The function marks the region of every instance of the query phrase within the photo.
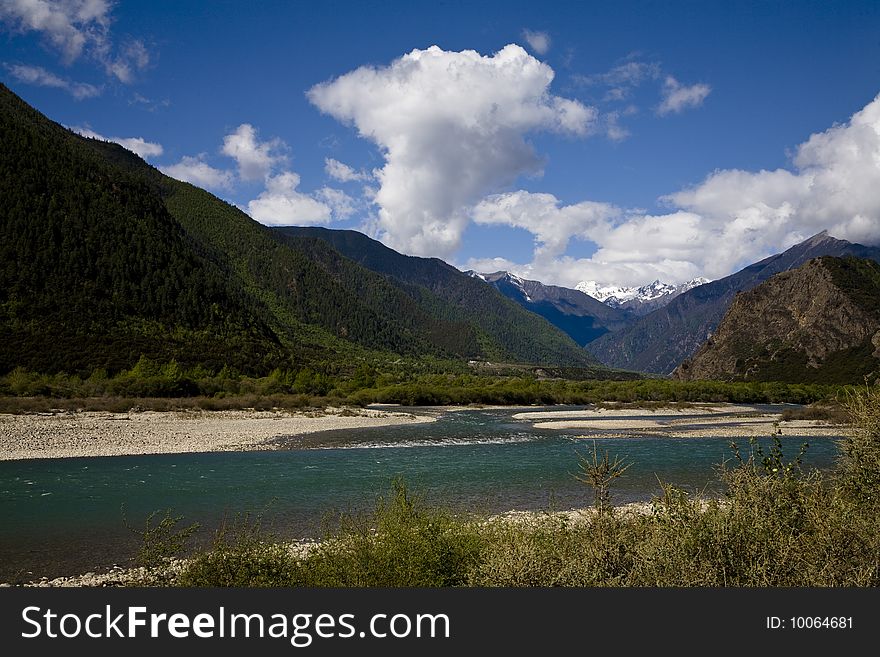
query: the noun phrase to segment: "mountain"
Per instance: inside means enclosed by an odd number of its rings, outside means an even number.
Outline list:
[[[213,367],[228,364],[246,370],[259,369],[270,362],[285,360],[281,344],[247,295],[231,281],[230,267],[192,237],[173,217],[147,181],[111,163],[83,139],[46,119],[0,84],[0,301],[0,372],[20,365],[43,372],[90,371],[95,368],[117,369],[132,365],[143,354],[159,359],[197,361]]]
[[[366,268],[334,249],[327,241],[311,236],[287,236],[257,223],[235,207],[194,186],[169,178],[117,144],[81,137],[44,117],[0,84],[0,327],[0,372],[19,366],[38,371],[88,373],[99,367],[112,371],[133,366],[141,356],[218,369],[227,364],[243,371],[268,373],[272,368],[322,364],[338,368],[351,367],[359,359],[407,356],[461,359],[481,358],[554,365],[591,365],[596,361],[564,334],[492,291],[490,299],[481,284],[468,304],[483,311],[479,323],[440,298]],[[445,293],[454,299],[456,288]]]
[[[319,240],[361,266],[382,277],[402,293],[411,298],[434,317],[456,324],[446,331],[449,337],[467,341],[468,357],[496,361],[527,362],[584,367],[598,365],[598,361],[561,331],[545,320],[528,312],[481,281],[476,280],[441,260],[403,255],[357,231],[328,229],[319,227],[282,227],[275,230],[290,243]]]
[[[486,282],[493,286],[506,297],[516,302],[524,308],[541,316],[566,333],[579,344],[584,345],[604,334],[625,327],[631,320],[631,315],[602,303],[580,291],[562,287],[543,284],[537,281],[522,279],[506,271],[484,274],[468,271],[468,275]]]
[[[770,380],[791,382],[858,383],[876,381],[880,375],[880,264],[872,260],[825,256],[808,262],[794,270],[776,274],[750,291],[737,294],[714,334],[698,351],[693,358],[677,368],[674,374],[679,379]]]
[[[672,285],[656,280],[649,284],[640,287],[610,286],[601,286],[594,281],[583,281],[577,284],[576,289],[602,302],[611,307],[626,310],[637,316],[642,316],[666,305],[679,295],[702,284],[709,283],[708,279],[700,277],[678,285]]]
[[[727,277],[698,286],[678,296],[667,305],[641,318],[628,327],[601,337],[590,344],[589,349],[601,362],[613,367],[668,375],[686,359],[694,355],[699,348],[712,334],[737,293],[752,289],[775,274],[796,268],[814,258],[827,255],[840,257],[848,255],[880,261],[880,249],[833,238],[824,231],[781,253],[771,256]]]

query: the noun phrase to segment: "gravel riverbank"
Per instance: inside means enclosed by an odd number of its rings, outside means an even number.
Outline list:
[[[100,412],[68,412],[20,415],[0,414],[0,460],[108,456],[197,452],[261,450],[279,449],[271,440],[281,436],[292,436],[328,430],[386,426],[435,421],[435,417],[388,410],[327,408],[321,411],[305,412],[236,410],[232,411],[139,412],[116,413]]]

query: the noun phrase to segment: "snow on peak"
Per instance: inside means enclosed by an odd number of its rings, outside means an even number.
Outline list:
[[[682,293],[699,286],[710,282],[710,280],[706,278],[702,277],[698,277],[679,285],[680,293]]]
[[[665,297],[673,298],[686,291],[708,282],[706,278],[697,278],[678,285],[674,285],[655,280],[648,284],[639,287],[617,286],[602,286],[595,281],[582,281],[576,285],[576,289],[612,307],[617,307],[630,301],[643,302],[653,301]]]

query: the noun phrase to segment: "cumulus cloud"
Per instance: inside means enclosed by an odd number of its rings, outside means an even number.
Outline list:
[[[127,138],[117,137],[107,137],[85,127],[74,126],[70,129],[85,137],[116,143],[121,145],[144,159],[163,155],[164,150],[160,143],[149,142],[140,137],[131,137]]]
[[[341,190],[325,186],[310,194],[299,189],[301,179],[298,173],[288,170],[278,171],[279,165],[286,162],[287,145],[281,140],[259,141],[256,127],[245,122],[224,137],[220,152],[236,161],[236,170],[217,169],[209,165],[204,153],[194,157],[183,157],[179,163],[160,168],[168,175],[215,191],[233,191],[239,182],[260,180],[264,181],[264,189],[257,197],[244,204],[235,204],[254,219],[266,225],[302,225],[325,224],[350,217],[359,209],[359,202]]]
[[[350,200],[342,191],[325,188],[318,193],[324,200],[320,200],[299,191],[300,176],[294,172],[285,171],[266,180],[266,190],[248,204],[247,211],[250,216],[265,225],[309,225],[329,223],[333,217],[335,208],[337,213],[347,211]]]
[[[334,219],[345,219],[353,215],[357,210],[357,204],[355,200],[343,191],[325,186],[317,191],[314,196],[319,200],[330,208]]]
[[[794,171],[784,169],[754,172],[731,170],[715,172],[699,185],[668,196],[668,202],[701,214],[708,221],[720,227],[724,238],[759,245],[766,239],[761,237],[762,232],[769,233],[769,239],[778,244],[793,243],[825,228],[836,237],[869,244],[880,244],[880,145],[880,95],[854,115],[848,122],[813,135],[797,148],[793,161]]]
[[[667,281],[684,281],[700,275],[701,270],[691,259],[702,257],[699,244],[681,249],[680,241],[687,245],[699,220],[698,216],[685,213],[675,213],[658,217],[634,214],[609,204],[587,201],[565,206],[553,195],[519,191],[487,198],[475,208],[475,220],[479,223],[496,223],[524,228],[535,236],[535,248],[532,261],[528,263],[508,263],[507,269],[524,278],[571,287],[584,280],[595,280],[605,284],[640,285],[658,278]],[[572,238],[595,244],[598,250],[589,258],[575,258],[564,254]],[[487,272],[486,265],[496,269],[495,262],[472,259],[465,267]]]
[[[307,96],[321,111],[356,127],[361,136],[378,144],[386,163],[376,174],[379,186],[374,199],[379,208],[376,224],[377,236],[391,246],[412,254],[450,257],[457,249],[469,220],[468,209],[486,195],[513,183],[520,174],[540,172],[543,163],[526,139],[527,133],[546,130],[583,137],[595,129],[597,111],[577,101],[555,96],[548,90],[554,76],[553,70],[516,45],[509,45],[489,57],[473,51],[449,52],[435,46],[406,54],[385,67],[363,67],[309,89]]]
[[[211,167],[205,160],[206,154],[201,154],[195,157],[185,155],[178,163],[160,168],[166,174],[179,180],[191,183],[197,186],[215,190],[228,190],[233,188],[234,176],[232,172]]]
[[[258,141],[256,130],[251,124],[243,123],[231,133],[225,136],[221,152],[235,160],[237,164],[239,175],[243,180],[250,181],[263,179],[269,174],[273,166],[286,160],[285,156],[279,152],[285,148],[284,143],[278,139],[262,142]]]
[[[32,85],[62,89],[78,100],[95,97],[101,94],[101,89],[88,83],[77,82],[62,78],[39,66],[15,64],[13,65],[4,65],[11,75],[20,82]]]
[[[0,0],[0,19],[14,30],[21,32],[37,32],[42,34],[48,44],[61,54],[64,63],[69,64],[77,60],[84,53],[101,64],[107,73],[124,83],[133,82],[133,69],[143,69],[150,63],[149,53],[141,40],[131,40],[122,49],[115,49],[110,35],[111,13],[114,4],[108,0]]]
[[[661,93],[662,99],[657,109],[657,113],[662,116],[672,113],[680,113],[686,109],[700,106],[711,91],[710,85],[703,83],[699,83],[688,86],[683,85],[671,75],[666,77]]]
[[[522,33],[523,37],[533,51],[540,55],[544,55],[549,51],[551,44],[551,36],[545,31],[533,31],[525,28]]]
[[[880,107],[880,95],[845,123],[813,135],[797,148],[792,168],[767,171],[718,170],[696,185],[662,198],[671,209],[669,213],[653,215],[635,210],[622,210],[602,203],[564,205],[550,194],[532,194],[522,191],[488,197],[474,208],[474,221],[517,226],[529,230],[537,240],[533,261],[507,267],[519,275],[571,287],[581,280],[595,280],[605,284],[643,284],[656,278],[670,282],[680,282],[699,276],[719,278],[827,229],[834,237],[867,244],[880,245]],[[597,250],[588,258],[574,258],[563,254],[571,238],[592,241]]]
[[[526,229],[534,235],[536,244],[534,255],[535,261],[544,261],[563,255],[572,237],[593,239],[605,231],[608,223],[620,214],[620,210],[610,204],[585,201],[577,204],[561,207],[558,201],[552,194],[532,193],[521,191],[490,196],[473,208],[473,221],[482,224],[502,224]]]
[[[325,172],[332,178],[340,182],[366,181],[373,177],[366,172],[362,171],[358,172],[348,165],[332,158],[325,158]]]

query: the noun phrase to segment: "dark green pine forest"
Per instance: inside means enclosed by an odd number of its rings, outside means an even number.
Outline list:
[[[21,367],[31,371],[87,374],[101,368],[110,373],[133,367],[141,357],[216,371],[226,366],[251,375],[311,366],[354,369],[360,363],[393,362],[401,357],[442,361],[484,360],[600,369],[594,358],[552,325],[440,261],[396,256],[411,265],[409,274],[365,267],[351,250],[341,253],[328,241],[307,233],[287,234],[262,226],[231,205],[194,186],[171,179],[119,145],[78,136],[40,114],[0,84],[0,374]],[[375,250],[382,246],[364,237],[364,249]]]

